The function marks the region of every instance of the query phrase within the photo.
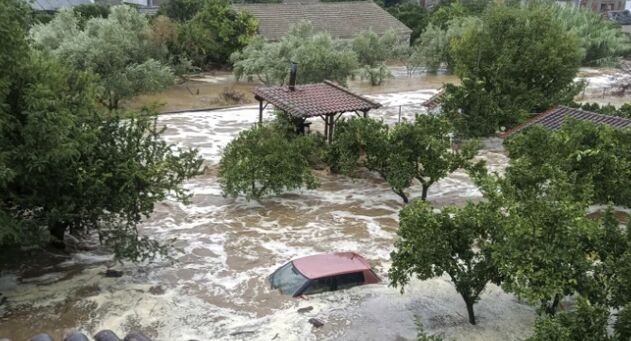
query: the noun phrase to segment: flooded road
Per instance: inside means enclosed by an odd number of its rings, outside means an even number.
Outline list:
[[[488,286],[476,308],[479,325],[469,325],[464,304],[447,278],[411,282],[403,294],[387,285],[387,272],[402,203],[377,176],[368,173],[359,180],[317,171],[321,186],[315,190],[297,191],[252,202],[223,197],[216,176],[222,148],[242,130],[251,127],[259,117],[256,105],[230,109],[162,115],[158,121],[168,126],[164,139],[179,145],[198,148],[205,161],[205,173],[185,184],[193,195],[188,206],[168,200],[156,206],[155,212],[142,226],[142,233],[163,241],[176,238],[174,261],[161,259],[141,265],[112,263],[109,255],[89,252],[75,254],[29,272],[20,268],[0,273],[0,304],[0,336],[21,341],[44,330],[58,339],[70,328],[92,334],[101,329],[111,329],[120,334],[139,329],[157,341],[180,340],[415,340],[415,319],[419,320],[428,332],[459,340],[521,340],[530,334],[535,316],[534,309],[493,285]],[[282,296],[270,290],[264,279],[275,269],[295,257],[330,251],[355,251],[367,258],[384,281],[378,284],[311,296],[306,299]],[[420,109],[417,105],[437,91],[430,86],[423,90],[371,95],[387,108],[370,113],[390,123],[412,118]],[[459,204],[480,198],[480,193],[463,172],[456,172],[431,187],[428,198],[434,205]],[[479,157],[487,160],[490,170],[500,170],[508,163],[499,140],[486,140]],[[102,273],[110,267],[124,272],[121,278],[105,278]],[[326,324],[317,330],[306,321],[315,316]],[[409,190],[412,198],[420,196],[421,188],[417,184]],[[309,306],[315,308],[307,313],[298,313],[297,309]],[[312,129],[322,129],[321,122],[315,120]],[[269,111],[264,119],[272,119]]]

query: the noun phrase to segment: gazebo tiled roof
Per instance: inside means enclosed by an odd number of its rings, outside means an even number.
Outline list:
[[[614,128],[626,128],[631,127],[631,119],[605,115],[583,110],[564,106],[558,106],[535,116],[527,121],[499,135],[504,138],[508,137],[530,126],[539,124],[548,130],[555,131],[560,129],[566,120],[570,117],[577,120],[591,122],[597,124],[601,124],[608,125]]]
[[[331,81],[326,81],[323,83],[296,85],[294,92],[286,86],[258,87],[254,89],[254,93],[257,100],[264,100],[295,117],[305,118],[357,111],[362,112],[381,107],[381,104],[373,101],[351,91]]]
[[[439,91],[427,100],[422,103],[422,106],[426,107],[429,111],[433,110],[439,106],[446,95],[446,93],[444,89],[440,89]]]

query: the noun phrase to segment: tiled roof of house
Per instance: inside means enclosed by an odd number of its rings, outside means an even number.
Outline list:
[[[391,29],[400,34],[410,34],[411,30],[406,26],[372,1],[322,2],[311,0],[287,0],[283,3],[247,4],[234,4],[233,8],[238,11],[250,12],[258,21],[258,31],[267,40],[275,41],[279,40],[288,33],[291,26],[302,21],[310,21],[317,32],[326,31],[334,38],[341,39],[350,39],[361,31],[370,30],[378,34],[382,34]]]
[[[54,11],[58,10],[62,8],[71,8],[80,5],[87,4],[91,4],[94,2],[90,0],[30,0],[29,2],[33,10],[40,11]]]
[[[446,93],[443,89],[441,89],[434,95],[427,100],[422,103],[422,106],[426,107],[428,110],[432,110],[438,107],[441,103]]]
[[[258,100],[264,100],[270,103],[279,109],[284,111],[296,117],[300,117],[304,118],[337,113],[360,111],[367,111],[375,108],[379,108],[381,105],[330,81],[326,81],[323,83],[297,85],[294,92],[285,86],[260,87],[254,88],[254,94]]]
[[[499,135],[505,138],[533,125],[541,125],[548,130],[555,131],[560,129],[568,117],[571,118],[582,121],[586,121],[598,124],[604,124],[616,128],[624,128],[631,127],[631,119],[605,115],[579,109],[562,106],[558,106],[539,114],[525,122]]]

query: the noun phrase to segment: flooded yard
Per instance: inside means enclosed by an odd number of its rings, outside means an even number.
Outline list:
[[[315,190],[298,191],[256,201],[226,198],[222,194],[216,175],[222,149],[242,130],[250,127],[258,120],[258,107],[250,105],[229,109],[161,115],[158,122],[167,125],[165,140],[179,145],[198,148],[204,159],[205,173],[185,184],[193,195],[189,206],[167,200],[157,206],[155,212],[142,226],[141,232],[163,242],[175,238],[173,260],[161,259],[141,265],[112,263],[109,255],[96,252],[82,252],[33,268],[18,267],[0,274],[0,336],[21,341],[44,330],[58,339],[70,328],[93,334],[100,329],[111,329],[120,334],[138,329],[159,341],[176,340],[414,340],[416,335],[415,320],[419,320],[428,332],[459,340],[522,340],[530,334],[535,317],[534,309],[493,285],[488,286],[476,308],[479,325],[469,325],[464,304],[447,277],[426,281],[412,280],[403,294],[388,285],[389,254],[392,250],[402,202],[377,176],[370,174],[354,179],[317,171],[321,186]],[[278,267],[295,257],[330,251],[355,251],[367,258],[382,279],[382,283],[301,298],[282,296],[269,288],[265,278]],[[442,75],[443,80],[418,80],[413,91],[394,90],[369,96],[387,107],[370,113],[390,123],[411,118],[422,109],[417,105],[433,95],[441,82],[454,77]],[[480,194],[464,172],[456,172],[430,188],[428,199],[437,206],[480,199]],[[501,170],[508,161],[499,140],[489,139],[478,157],[486,160],[491,170]],[[119,278],[104,277],[103,272],[110,267],[124,272]],[[314,316],[324,322],[323,328],[314,328],[306,321]],[[421,195],[420,185],[410,188],[411,198]],[[314,120],[313,130],[322,129],[321,121]],[[310,312],[298,313],[298,308],[313,306]],[[269,110],[264,119],[272,119]]]

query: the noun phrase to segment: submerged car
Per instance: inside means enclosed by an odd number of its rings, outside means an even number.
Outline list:
[[[268,278],[273,289],[279,289],[281,293],[294,296],[306,295],[349,288],[355,286],[380,282],[379,278],[372,270],[369,263],[361,256],[352,252],[338,252],[340,253],[321,254],[299,258],[289,262],[278,269]]]

